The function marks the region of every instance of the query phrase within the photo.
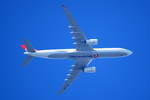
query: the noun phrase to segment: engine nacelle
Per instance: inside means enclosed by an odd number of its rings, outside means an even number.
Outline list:
[[[88,39],[87,41],[86,39],[86,44],[93,45],[97,45],[98,43],[98,39]]]
[[[84,68],[83,72],[90,73],[95,73],[96,71],[96,67],[87,67],[85,68]]]

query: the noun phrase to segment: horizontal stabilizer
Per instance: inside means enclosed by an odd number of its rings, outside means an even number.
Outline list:
[[[30,44],[29,40],[24,40],[24,42],[26,46],[28,52],[35,52],[35,49],[33,49],[31,44]]]
[[[22,45],[21,44],[21,49],[22,47],[25,51],[30,52],[35,52],[35,49],[33,49],[31,44],[30,44],[28,40],[24,40],[24,43],[26,44]]]
[[[27,56],[24,61],[22,65],[23,66],[27,65],[32,59],[34,57],[30,56]]]

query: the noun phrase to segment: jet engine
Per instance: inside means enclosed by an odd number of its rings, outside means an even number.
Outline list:
[[[98,39],[88,39],[87,41],[86,39],[86,44],[91,45],[97,45],[98,43]]]
[[[83,72],[90,73],[95,73],[96,71],[96,67],[87,67],[83,69]]]

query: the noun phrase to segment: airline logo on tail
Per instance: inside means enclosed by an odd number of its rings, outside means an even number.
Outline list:
[[[20,47],[24,49],[26,52],[27,50],[27,49],[26,45],[20,45]]]
[[[27,39],[26,41],[25,39],[24,43],[26,44],[20,46],[26,51],[29,52],[33,52],[37,51],[33,48],[32,47],[32,46]]]

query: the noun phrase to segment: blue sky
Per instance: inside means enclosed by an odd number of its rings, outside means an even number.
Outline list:
[[[2,0],[0,2],[0,32],[1,36],[0,43],[1,56],[0,79],[0,100],[69,100],[67,99],[76,100],[145,100],[150,100],[150,66],[149,57],[150,45],[149,47],[150,39],[150,23],[150,0]],[[66,4],[70,9],[81,28],[89,38],[98,38],[100,42],[96,47],[120,47],[129,49],[133,51],[133,55],[125,58],[109,59],[99,59],[92,61],[91,66],[97,66],[97,72],[93,74],[82,73],[73,83],[69,89],[62,95],[58,95],[57,92],[61,87],[68,71],[73,62],[68,60],[52,60],[36,58],[26,67],[22,67],[20,66],[24,59],[23,50],[18,46],[23,43],[23,39],[29,39],[36,49],[49,49],[70,48],[74,48],[69,31],[66,17],[63,10],[60,6],[62,3]]]

